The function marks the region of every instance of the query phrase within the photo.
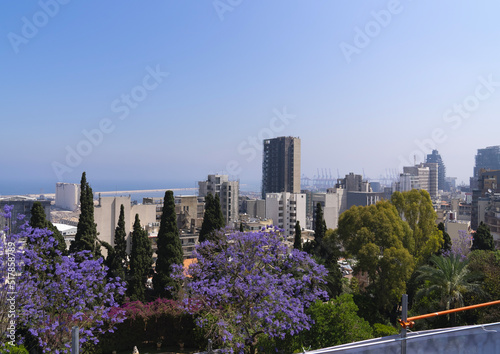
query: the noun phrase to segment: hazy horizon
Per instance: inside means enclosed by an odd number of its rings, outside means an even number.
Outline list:
[[[416,156],[418,161],[433,148],[439,151],[450,175],[467,184],[472,172],[477,149],[500,144],[496,128],[500,102],[500,49],[496,44],[500,31],[497,15],[500,4],[492,1],[478,3],[395,1],[347,2],[280,0],[274,2],[217,0],[206,2],[118,2],[43,0],[36,2],[16,2],[0,5],[2,67],[0,90],[3,116],[1,125],[0,192],[25,188],[48,189],[58,181],[78,183],[84,170],[94,190],[115,184],[118,189],[141,185],[169,189],[184,183],[188,187],[214,173],[228,174],[245,185],[260,186],[262,139],[280,136],[301,137],[301,173],[312,179],[319,169],[331,171],[334,178],[353,172],[375,180],[399,170]]]

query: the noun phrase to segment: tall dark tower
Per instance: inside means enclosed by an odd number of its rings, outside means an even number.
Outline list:
[[[438,165],[438,189],[443,191],[446,190],[446,184],[445,180],[446,174],[446,168],[440,155],[437,150],[432,150],[432,153],[427,155],[426,162],[427,163],[437,163]]]
[[[267,193],[277,193],[281,192],[300,193],[300,170],[301,148],[301,142],[299,138],[291,137],[280,137],[272,139],[267,139],[263,141],[263,154],[262,177],[262,198],[265,199]]]

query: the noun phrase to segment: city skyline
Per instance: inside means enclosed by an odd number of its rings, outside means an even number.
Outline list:
[[[282,136],[295,136],[302,140],[301,173],[311,178],[321,169],[331,169],[334,178],[353,172],[374,179],[412,163],[414,154],[421,163],[434,148],[440,152],[448,174],[467,184],[472,174],[477,150],[500,144],[495,130],[496,114],[500,107],[500,73],[497,68],[500,51],[495,45],[500,29],[495,16],[500,5],[492,1],[476,4],[458,4],[451,1],[429,4],[407,1],[376,1],[369,4],[294,1],[258,2],[224,0],[198,3],[130,3],[89,1],[84,3],[56,0],[44,0],[37,2],[0,5],[2,67],[0,67],[2,107],[0,195],[19,187],[25,194],[55,187],[56,182],[78,183],[85,170],[94,189],[115,184],[118,190],[134,188],[193,187],[209,174],[226,173],[243,185],[261,186],[262,140]]]

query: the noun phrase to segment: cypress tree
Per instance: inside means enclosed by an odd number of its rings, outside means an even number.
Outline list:
[[[63,236],[59,231],[50,221],[46,219],[45,211],[42,205],[39,201],[34,201],[31,211],[30,226],[34,228],[44,229],[46,228],[51,231],[53,236],[57,242],[57,249],[59,249],[64,256],[67,252],[66,243]]]
[[[326,223],[325,223],[321,204],[318,202],[316,206],[315,215],[315,240],[317,244],[320,244],[323,239],[325,235],[326,229]]]
[[[244,232],[244,229],[243,224],[241,221],[240,224],[239,230],[240,232]]]
[[[132,248],[130,258],[130,278],[127,293],[132,301],[138,300],[143,302],[145,299],[145,284],[153,263],[151,243],[145,230],[141,226],[139,216],[140,215],[136,214],[133,228],[132,239]]]
[[[302,248],[301,229],[298,219],[295,226],[295,235],[294,244],[294,248],[300,250],[301,252]]]
[[[205,211],[202,225],[199,237],[199,241],[200,243],[206,240],[210,240],[215,231],[220,229],[224,227],[225,223],[221,208],[219,195],[214,196],[210,193],[205,197]]]
[[[107,258],[108,267],[110,268],[110,274],[114,277],[119,277],[123,280],[125,277],[128,264],[126,249],[127,245],[126,236],[124,214],[124,208],[123,203],[120,208],[120,212],[117,226],[115,230],[114,239],[114,247],[111,253],[108,249],[108,254],[109,262]]]
[[[178,230],[177,225],[177,218],[175,210],[175,205],[174,196],[172,191],[166,191],[165,195],[162,215],[157,240],[157,258],[155,270],[156,272],[153,278],[153,285],[156,296],[160,297],[173,298],[176,294],[179,288],[179,283],[170,277],[172,269],[171,268],[173,264],[183,265],[183,252]]]
[[[97,238],[97,232],[96,225],[94,221],[94,210],[93,193],[91,188],[86,179],[86,173],[82,172],[81,185],[80,205],[81,213],[79,219],[75,240],[71,243],[70,250],[71,253],[87,250],[96,258],[101,257],[100,247]]]
[[[217,230],[221,229],[225,227],[225,219],[223,214],[222,211],[221,205],[220,198],[219,194],[216,194],[214,200],[213,209],[215,217],[215,230]]]

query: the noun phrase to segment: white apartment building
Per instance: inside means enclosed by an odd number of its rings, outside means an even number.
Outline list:
[[[293,240],[296,222],[298,221],[303,229],[306,224],[306,194],[282,192],[283,193],[266,193],[266,218],[273,220],[273,225],[278,227],[284,230],[284,235],[289,241]]]
[[[219,195],[223,215],[227,226],[234,227],[236,222],[238,221],[239,211],[239,181],[229,181],[228,175],[208,175],[207,181],[199,181],[199,197],[205,197],[209,192],[213,195]]]

